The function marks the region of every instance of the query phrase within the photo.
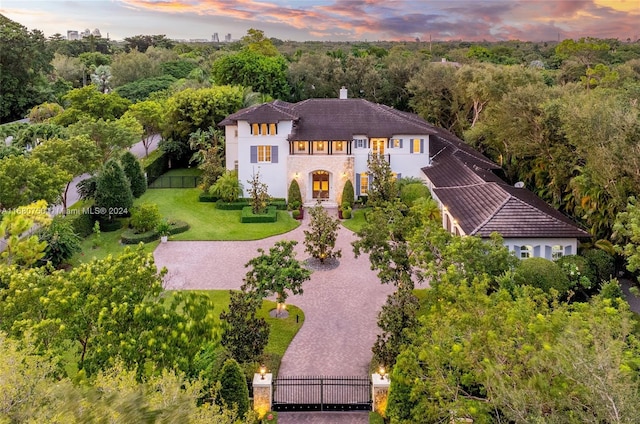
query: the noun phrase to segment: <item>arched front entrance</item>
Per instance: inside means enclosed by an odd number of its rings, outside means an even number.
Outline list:
[[[316,171],[312,173],[312,199],[328,199],[330,191],[330,175],[328,171]]]

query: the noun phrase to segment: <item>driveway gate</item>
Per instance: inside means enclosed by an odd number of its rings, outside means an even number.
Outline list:
[[[317,376],[286,376],[276,378],[274,382],[273,401],[272,410],[277,411],[343,411],[372,410],[372,398],[371,381],[369,377]]]

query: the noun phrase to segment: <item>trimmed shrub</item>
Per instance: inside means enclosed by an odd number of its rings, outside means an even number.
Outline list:
[[[130,226],[138,233],[144,233],[153,230],[161,220],[161,215],[157,205],[153,203],[149,203],[145,202],[133,208],[131,213]]]
[[[163,174],[169,169],[168,164],[169,158],[167,154],[160,150],[155,150],[149,154],[149,155],[144,161],[143,169],[146,175],[147,183],[150,184]]]
[[[302,204],[302,200],[300,188],[298,183],[296,179],[293,179],[290,184],[288,191],[287,202],[290,205],[291,209],[295,209],[299,208]]]
[[[342,194],[342,198],[341,200],[342,204],[348,203],[349,206],[353,206],[355,199],[354,188],[352,183],[351,180],[347,180],[344,185]]]
[[[93,233],[94,215],[88,211],[92,204],[87,204],[86,206],[80,207],[68,208],[66,216],[59,216],[58,219],[69,222],[75,234],[76,234],[81,238],[87,237]]]
[[[209,193],[204,192],[199,195],[199,202],[207,202],[214,203],[218,201],[219,199],[219,197],[214,195],[209,194]]]
[[[159,238],[159,234],[154,230],[138,233],[131,229],[128,229],[123,232],[121,236],[121,242],[124,244],[133,245],[131,244],[148,243],[156,240]]]
[[[226,202],[221,199],[217,201],[216,202],[216,208],[222,210],[241,210],[247,206],[249,206],[249,202],[243,199],[237,200],[239,201],[230,202]]]
[[[112,219],[114,220],[99,220],[99,226],[101,231],[106,232],[111,232],[116,231],[122,228],[122,223],[121,221],[117,219]]]
[[[140,162],[130,151],[127,151],[121,156],[120,160],[123,170],[129,181],[132,194],[135,198],[139,198],[147,190],[147,182],[142,169]]]
[[[183,221],[174,221],[170,223],[170,225],[169,234],[172,235],[182,233],[188,231],[190,227],[188,223]]]
[[[247,413],[249,406],[249,396],[247,384],[242,370],[237,362],[233,359],[228,359],[225,362],[220,373],[220,386],[219,396],[222,403],[230,407],[237,406],[238,416],[243,416]]]
[[[414,205],[415,201],[421,198],[431,198],[430,193],[428,187],[421,183],[411,183],[403,186],[400,192],[400,196],[401,200],[407,207],[411,207]]]
[[[294,209],[292,212],[292,217],[295,219],[301,219],[301,210],[299,209]]]
[[[556,289],[562,295],[566,294],[571,287],[571,283],[562,269],[558,264],[545,258],[533,257],[521,261],[515,272],[514,278],[516,282],[521,285],[527,285],[539,288],[546,292],[550,292],[551,289]]]
[[[351,219],[352,215],[352,209],[349,207],[345,209],[343,209],[342,214],[343,219]]]
[[[98,175],[96,183],[95,204],[99,211],[101,216],[109,220],[113,220],[118,217],[128,215],[133,205],[133,195],[132,195],[129,181],[119,163],[114,160],[109,160],[103,167]]]
[[[275,206],[268,206],[266,213],[262,214],[254,214],[251,206],[246,206],[242,209],[241,220],[242,223],[262,223],[277,222],[277,210]]]
[[[276,207],[277,210],[286,210],[287,208],[287,204],[285,200],[283,199],[272,199],[268,204],[269,206],[273,206]]]

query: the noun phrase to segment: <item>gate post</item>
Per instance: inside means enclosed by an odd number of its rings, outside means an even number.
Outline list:
[[[273,377],[273,373],[264,373],[266,374],[255,373],[252,385],[253,387],[253,408],[258,414],[261,420],[269,410],[270,411],[272,407],[273,391],[272,387]]]
[[[390,380],[388,375],[383,373],[375,373],[371,375],[372,387],[372,410],[378,413],[384,417],[386,412],[387,402],[389,391],[390,384]]]

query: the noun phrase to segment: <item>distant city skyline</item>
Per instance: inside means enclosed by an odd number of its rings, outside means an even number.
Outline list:
[[[119,40],[139,34],[164,34],[171,39],[212,39],[213,34],[231,34],[234,40],[242,37],[249,28],[262,29],[267,37],[298,41],[317,40],[335,41],[380,40],[443,40],[492,41],[516,39],[527,41],[537,41],[586,37],[629,39],[636,40],[640,33],[640,0],[452,0],[448,1],[404,0],[150,0],[1,0],[0,13],[30,29],[40,29],[47,37],[57,33],[66,36],[67,32],[99,29],[103,37]]]

